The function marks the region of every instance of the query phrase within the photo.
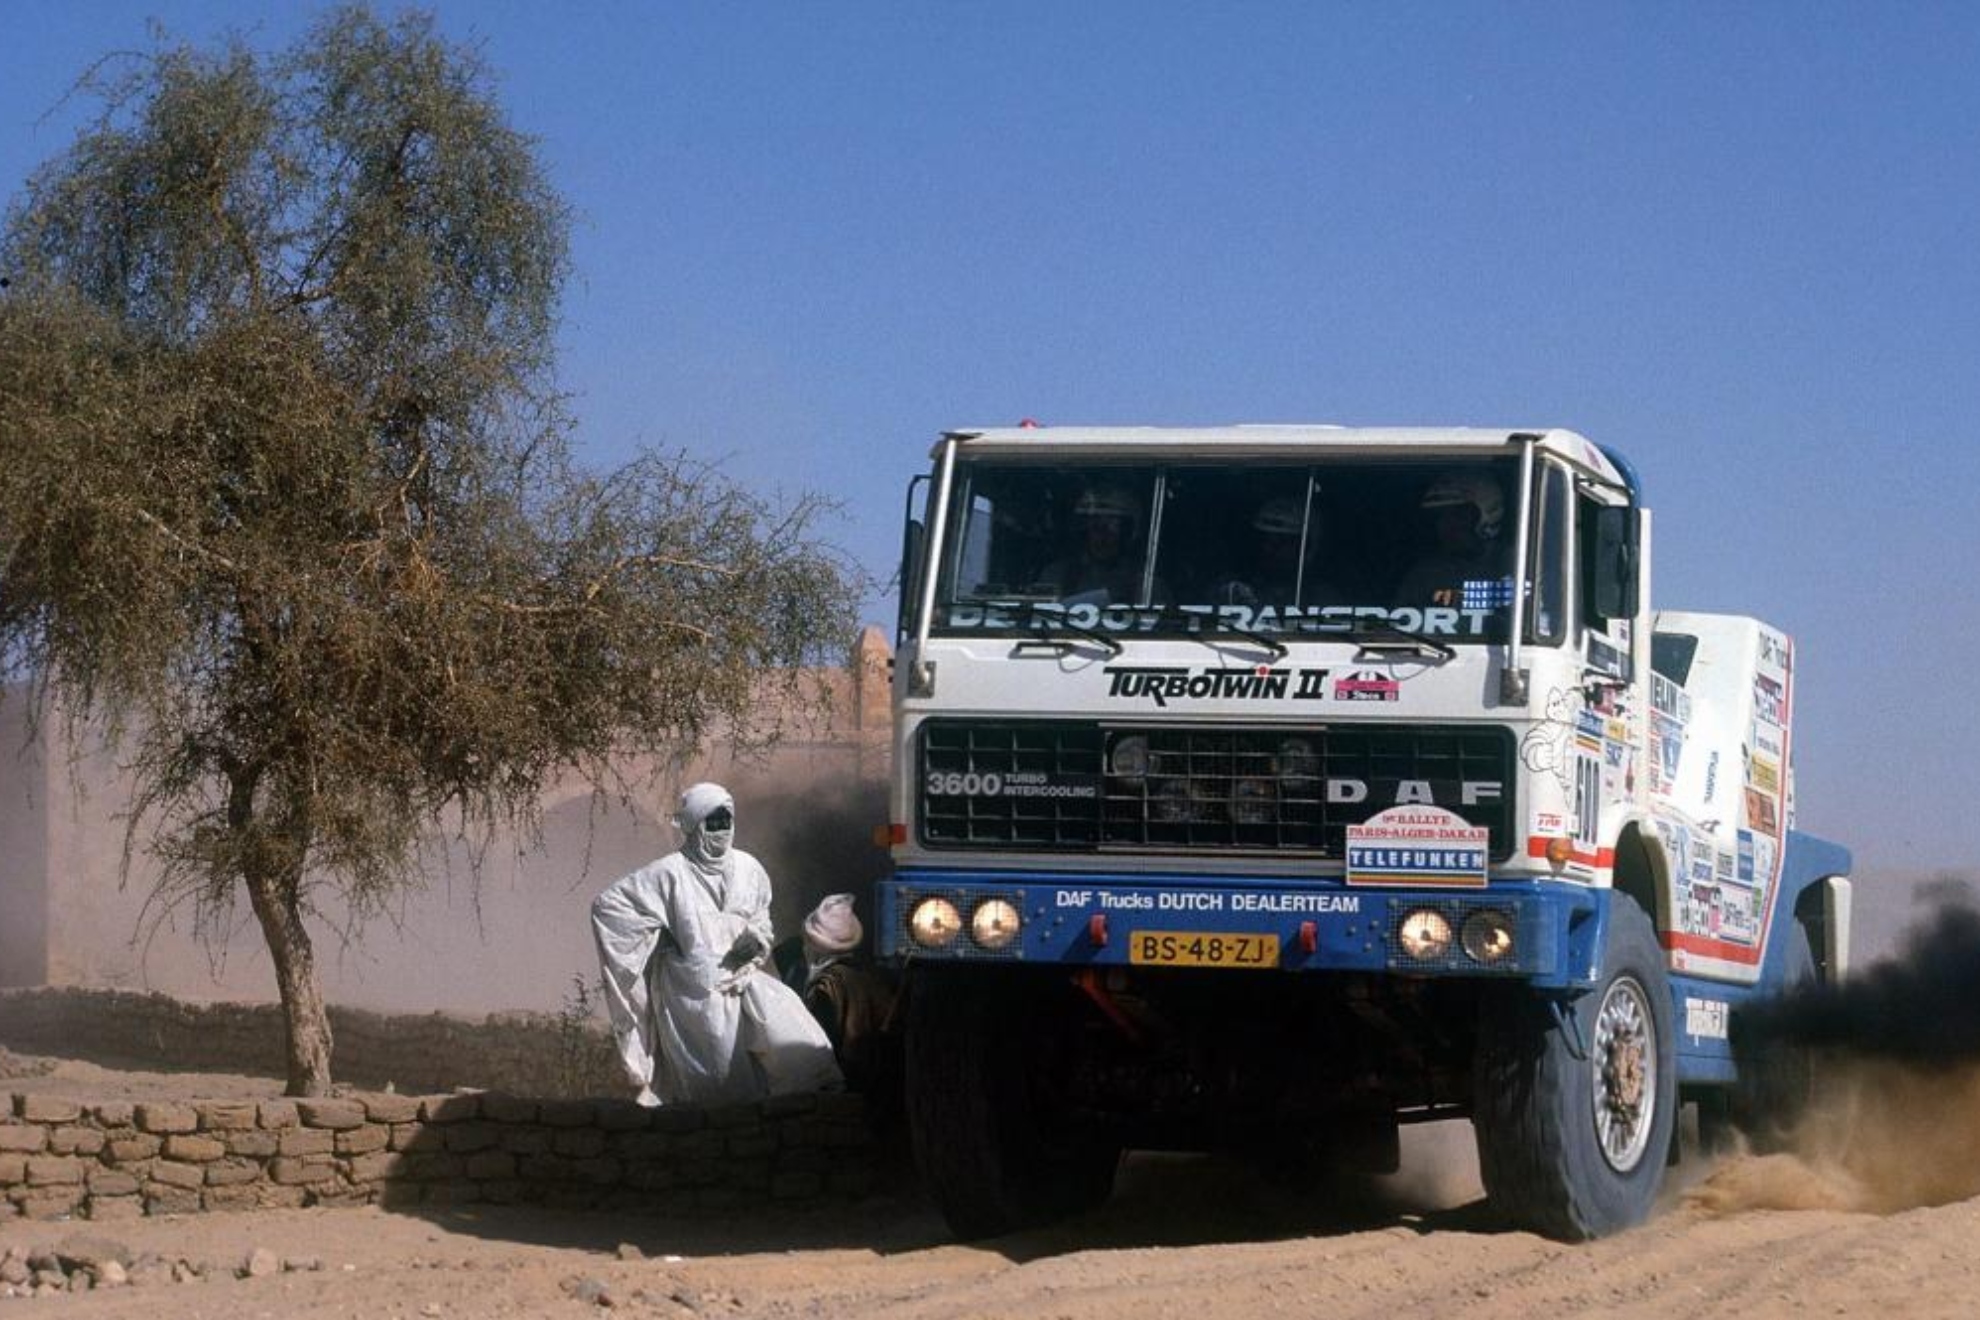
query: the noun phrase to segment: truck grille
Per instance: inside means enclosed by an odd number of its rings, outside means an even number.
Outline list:
[[[1346,828],[1397,802],[1432,802],[1490,830],[1493,856],[1504,858],[1514,847],[1514,744],[1508,729],[1370,725],[1254,729],[1097,726],[1087,723],[928,721],[920,732],[920,837],[930,847],[1086,851],[1243,850],[1341,858]]]

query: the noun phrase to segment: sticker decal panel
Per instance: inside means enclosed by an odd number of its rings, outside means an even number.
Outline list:
[[[1387,808],[1361,824],[1346,827],[1346,880],[1349,885],[1413,885],[1451,887],[1484,887],[1487,883],[1488,831],[1443,808],[1411,805]]]

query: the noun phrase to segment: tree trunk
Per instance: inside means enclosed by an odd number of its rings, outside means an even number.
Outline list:
[[[274,963],[285,1024],[287,1095],[314,1096],[326,1094],[331,1086],[332,1031],[315,969],[312,943],[304,924],[297,885],[277,875],[247,876],[249,897]]]

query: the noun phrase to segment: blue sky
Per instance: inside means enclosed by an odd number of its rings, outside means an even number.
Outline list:
[[[1762,615],[1800,644],[1797,737],[1801,825],[1856,847],[1862,873],[1971,864],[1963,784],[1980,743],[1980,591],[1980,77],[1980,8],[1958,5],[862,4],[441,4],[441,28],[484,49],[515,124],[539,138],[551,174],[580,216],[562,341],[587,453],[605,463],[639,443],[692,449],[769,491],[816,489],[845,504],[832,535],[882,577],[892,570],[903,489],[937,430],[961,424],[1284,421],[1570,426],[1631,456],[1657,513],[1657,603]],[[0,186],[9,194],[74,132],[74,106],[44,116],[91,58],[145,43],[147,17],[190,40],[237,28],[269,47],[291,40],[313,10],[242,3],[10,0],[8,73],[0,82]]]

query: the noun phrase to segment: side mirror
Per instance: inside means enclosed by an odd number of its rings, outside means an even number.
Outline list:
[[[899,600],[896,643],[897,648],[915,631],[919,601],[917,585],[920,579],[926,534],[925,528],[921,520],[910,518],[905,525],[904,530],[900,573],[898,581]]]
[[[1594,613],[1604,619],[1634,619],[1640,609],[1640,574],[1639,569],[1640,515],[1637,507],[1603,507],[1597,513],[1594,528],[1592,599],[1590,603]]]
[[[918,626],[919,584],[925,551],[926,533],[924,518],[917,515],[917,500],[927,501],[928,474],[918,474],[910,480],[906,493],[900,573],[897,583],[899,595],[897,615],[896,651]]]

